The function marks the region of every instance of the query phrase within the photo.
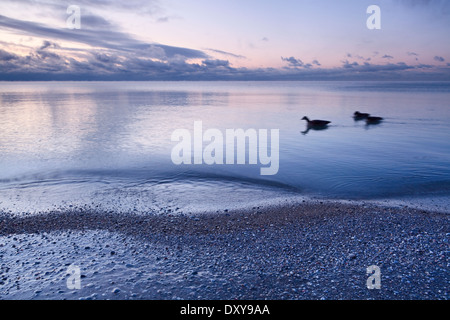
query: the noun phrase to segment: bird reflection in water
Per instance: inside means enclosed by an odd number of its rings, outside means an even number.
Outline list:
[[[308,126],[307,129],[307,130],[301,132],[303,135],[307,135],[311,130],[316,131],[325,131],[329,129],[329,127],[328,126],[324,127],[312,127]]]

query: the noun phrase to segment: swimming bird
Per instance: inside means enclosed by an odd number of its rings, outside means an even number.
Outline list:
[[[360,120],[369,118],[370,116],[370,114],[366,113],[361,113],[358,111],[354,113],[354,117],[356,120]]]
[[[313,128],[319,128],[329,126],[327,125],[331,123],[330,121],[320,120],[311,120],[307,117],[306,116],[302,118],[302,120],[306,120],[308,124],[308,127]]]
[[[373,117],[371,116],[367,118],[366,121],[367,124],[378,124],[384,120],[383,118],[379,117]]]

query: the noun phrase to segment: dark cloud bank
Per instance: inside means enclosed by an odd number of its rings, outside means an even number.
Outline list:
[[[167,49],[163,46],[150,47],[143,51],[126,53],[101,49],[85,51],[80,54],[82,61],[59,53],[65,49],[50,41],[45,41],[42,45],[25,56],[20,56],[0,48],[0,80],[7,81],[27,81],[70,80],[103,81],[185,80],[441,80],[450,80],[450,67],[446,66],[438,67],[430,65],[409,65],[405,63],[390,63],[381,65],[346,61],[338,68],[322,68],[318,61],[305,64],[300,59],[292,60],[286,60],[287,66],[281,69],[269,68],[254,69],[240,68],[235,68],[226,60],[219,60],[206,57],[198,63],[188,63],[189,55],[173,54],[171,46]]]
[[[235,58],[245,59],[245,57],[214,49],[208,49],[204,51],[153,43],[149,44],[135,39],[129,35],[118,30],[105,19],[92,15],[85,16],[82,30],[56,29],[34,22],[24,21],[0,16],[0,27],[21,34],[45,39],[38,48],[29,48],[29,54],[19,56],[5,44],[0,49],[0,81],[46,81],[50,80],[101,81],[115,80],[119,81],[170,80],[361,80],[429,80],[450,81],[450,69],[447,63],[439,66],[423,65],[409,65],[403,62],[393,63],[391,57],[384,56],[389,62],[383,65],[371,64],[367,59],[364,63],[346,60],[338,68],[323,68],[318,59],[308,63],[294,57],[281,58],[286,66],[280,69],[270,68],[251,69],[233,67],[228,60],[219,60],[211,57],[206,51],[218,53]],[[87,45],[90,49],[83,50],[63,47],[60,43],[66,41]],[[440,63],[445,61],[444,57],[436,56],[435,60]],[[200,62],[190,63],[194,60]]]

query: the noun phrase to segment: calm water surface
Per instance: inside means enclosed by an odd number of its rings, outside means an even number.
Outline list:
[[[0,209],[13,212],[45,211],[50,209],[83,205],[127,211],[175,212],[185,210],[212,210],[226,207],[254,205],[266,200],[296,195],[313,195],[343,199],[369,199],[404,196],[450,195],[450,83],[318,82],[69,82],[31,83],[0,83]],[[260,166],[176,166],[171,162],[172,132],[177,129],[193,130],[194,121],[202,121],[204,129],[216,128],[222,131],[233,128],[280,129],[280,170],[276,176],[260,176]],[[333,121],[327,130],[305,132],[305,123],[300,119],[306,115],[313,119],[323,119]],[[357,122],[351,117],[356,110],[384,117],[385,121],[381,125],[367,126],[364,121]]]

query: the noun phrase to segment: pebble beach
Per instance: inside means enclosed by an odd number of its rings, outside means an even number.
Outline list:
[[[150,300],[386,300],[447,300],[449,295],[448,259],[449,213],[432,212],[414,208],[379,206],[371,204],[347,204],[331,201],[306,201],[290,205],[254,207],[250,210],[224,211],[212,214],[184,215],[151,215],[117,214],[113,212],[99,212],[86,208],[74,208],[69,211],[56,211],[43,214],[15,216],[0,212],[0,299],[115,300],[141,299]],[[367,268],[374,265],[381,269],[381,290],[367,289]],[[74,265],[81,269],[81,290],[72,290],[67,287],[68,268]]]

